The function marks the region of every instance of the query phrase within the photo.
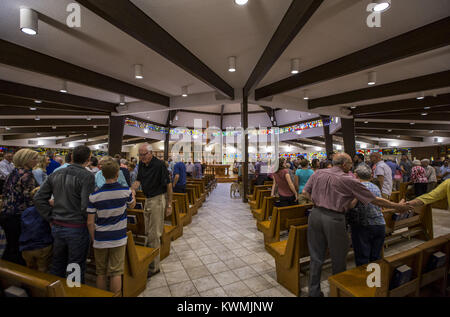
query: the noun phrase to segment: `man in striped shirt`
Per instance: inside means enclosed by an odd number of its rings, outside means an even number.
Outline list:
[[[103,175],[107,182],[97,191],[90,195],[88,209],[88,218],[87,222],[90,235],[93,242],[94,252],[96,262],[97,288],[106,290],[107,281],[107,277],[110,276],[110,291],[114,293],[120,293],[122,286],[122,278],[127,240],[127,206],[132,209],[135,205],[135,193],[127,187],[124,187],[117,182],[119,175],[119,166],[115,160],[106,161],[102,168]]]

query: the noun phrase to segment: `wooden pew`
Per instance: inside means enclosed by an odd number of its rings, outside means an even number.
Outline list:
[[[397,203],[401,202],[400,201],[400,191],[393,191],[390,196],[390,201]]]
[[[438,286],[438,295],[445,296],[447,286],[448,270],[450,251],[450,241],[444,236],[426,242],[416,247],[421,250],[422,254],[421,281],[420,279],[421,296],[434,296],[436,292],[433,287]],[[439,251],[445,254],[447,260],[445,265],[441,267],[431,271],[427,271],[427,265],[431,255]]]
[[[171,225],[165,225],[165,232],[169,234],[171,238],[171,241],[174,241],[183,235],[183,224],[180,216],[180,212],[179,201],[173,199],[172,204],[172,214],[167,218],[165,219],[171,221]]]
[[[192,210],[192,216],[196,215],[198,211],[198,206],[197,208],[195,192],[194,188],[186,186],[186,191],[188,202],[189,208],[193,209]]]
[[[193,199],[193,204],[196,208],[197,210],[202,207],[202,201],[200,191],[200,186],[199,184],[187,183],[186,186],[186,190],[191,189],[193,190],[193,194],[192,196],[194,200]],[[197,212],[196,210],[196,212],[195,215]]]
[[[385,246],[388,247],[388,245],[403,238],[408,238],[415,236],[423,240],[429,240],[433,239],[433,230],[432,209],[430,205],[417,207],[415,209],[416,216],[397,221],[392,220],[392,215],[398,211],[388,209],[390,210],[382,210],[386,225],[386,233],[387,237],[385,240]],[[395,231],[404,228],[408,228],[407,232],[396,233]]]
[[[273,207],[272,218],[269,220],[258,223],[260,231],[264,233],[264,242],[266,250],[274,256],[271,252],[273,251],[267,246],[271,243],[280,241],[280,231],[287,230],[292,225],[303,225],[307,224],[308,220],[305,214],[306,210],[312,207],[314,205],[293,205],[295,206],[281,207]]]
[[[12,285],[24,288],[31,297],[111,297],[120,295],[121,294],[116,294],[83,284],[79,287],[68,287],[65,279],[57,276],[33,270],[25,266],[20,265],[4,260],[0,260],[0,288],[5,289]]]
[[[135,245],[132,233],[128,230],[127,235],[128,239],[127,244],[123,280],[123,297],[136,297],[146,288],[148,271],[150,263],[154,260],[159,253],[159,248],[149,248]]]
[[[270,195],[264,197],[261,209],[257,209],[252,211],[252,213],[257,222],[266,221],[272,213],[273,207],[273,205],[275,201],[275,197],[271,197]]]
[[[254,195],[252,199],[248,202],[250,206],[251,210],[256,209],[255,207],[259,200],[260,191],[264,190],[268,190],[271,189],[271,186],[263,185],[256,185],[254,191]]]
[[[203,179],[193,179],[187,181],[187,184],[192,184],[199,185],[199,196],[203,204],[204,201],[205,202],[207,194],[206,189],[206,181]]]
[[[271,194],[271,190],[267,189],[268,190],[259,190],[257,194],[256,201],[256,202],[253,208],[251,208],[251,209],[252,215],[254,211],[261,212],[263,205],[264,198],[270,196]]]
[[[367,278],[372,271],[367,272],[367,264],[332,276],[328,278],[330,286],[330,297],[395,297],[418,296],[420,287],[422,259],[422,254],[421,250],[417,248],[411,249],[375,262],[380,265],[381,272],[380,287],[369,287],[367,284]],[[405,264],[412,268],[413,272],[413,276],[410,282],[404,284],[394,289],[389,289],[390,283],[392,279],[395,268]]]
[[[261,188],[268,189],[269,186],[265,185],[256,185],[258,186],[254,186],[253,190],[250,192],[252,193],[247,195],[248,201],[249,205],[250,203],[250,202],[255,200],[256,196],[256,191],[260,189]]]
[[[193,207],[192,209],[189,205],[188,196],[186,193],[173,193],[173,200],[179,201],[178,202],[180,213],[180,217],[181,221],[184,227],[192,222]]]
[[[303,257],[309,256],[309,253],[307,243],[307,225],[290,226],[288,239],[283,241],[275,242],[269,244],[270,253],[274,256],[276,265],[277,281],[280,284],[297,296],[300,296],[301,287],[300,282],[300,258]]]

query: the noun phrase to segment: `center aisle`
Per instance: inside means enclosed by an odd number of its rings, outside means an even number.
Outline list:
[[[147,288],[140,296],[153,297],[226,296],[235,296],[244,297],[248,296],[269,297],[295,296],[276,282],[275,263],[273,258],[265,249],[263,245],[263,235],[256,229],[256,222],[251,213],[248,204],[244,204],[240,198],[230,199],[230,184],[220,183],[203,204],[197,215],[193,217],[191,224],[183,228],[183,236],[172,242],[170,256],[161,261],[161,272],[148,280]],[[323,291],[328,293],[328,288]]]

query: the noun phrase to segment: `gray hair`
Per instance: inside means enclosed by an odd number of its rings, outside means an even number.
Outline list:
[[[128,161],[125,159],[121,159],[120,162],[121,164],[128,165]]]
[[[337,154],[339,155],[335,155],[333,156],[333,160],[332,162],[333,166],[341,166],[347,162],[350,161],[351,163],[351,158],[347,157],[347,156],[342,154],[342,153]]]
[[[414,166],[420,166],[421,164],[422,163],[418,160],[414,160],[413,163]]]
[[[370,180],[372,177],[372,169],[366,164],[361,164],[356,168],[355,172],[358,177],[359,178],[363,180]]]
[[[428,159],[422,159],[421,162],[424,163],[430,164],[430,160]]]

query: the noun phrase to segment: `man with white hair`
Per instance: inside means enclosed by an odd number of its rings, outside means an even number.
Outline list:
[[[140,161],[136,180],[131,187],[136,191],[141,185],[144,195],[147,197],[144,209],[145,226],[145,230],[147,237],[147,246],[153,248],[160,248],[160,240],[164,227],[164,219],[166,207],[166,201],[165,194],[167,193],[168,199],[167,206],[168,212],[171,208],[172,204],[172,186],[168,171],[164,162],[155,157],[152,152],[152,145],[145,143],[138,148]],[[152,276],[160,271],[160,259],[159,254],[150,265],[149,275]]]
[[[428,192],[429,192],[436,188],[437,182],[436,171],[430,164],[430,160],[428,159],[422,159],[421,162],[422,167],[425,169],[427,180],[428,178],[427,191]]]
[[[3,185],[7,178],[10,173],[14,170],[13,157],[13,153],[7,153],[4,155],[4,159],[0,162],[0,192],[2,191]]]
[[[382,160],[380,153],[376,152],[370,154],[370,161],[374,164],[373,169],[373,175],[375,179],[379,182],[382,195],[383,198],[387,199],[391,196],[393,184],[392,171],[390,167]]]
[[[308,199],[313,201],[314,207],[308,218],[308,226],[307,239],[310,257],[309,296],[314,297],[324,296],[320,289],[322,265],[325,259],[327,248],[329,248],[332,264],[333,275],[337,274],[346,270],[349,242],[346,230],[345,213],[353,206],[355,198],[364,205],[372,204],[382,207],[394,208],[402,212],[408,211],[411,207],[391,202],[380,197],[376,197],[368,188],[348,173],[353,165],[351,157],[343,152],[333,155],[333,167],[326,169],[317,170],[309,179],[304,188],[303,193]]]

